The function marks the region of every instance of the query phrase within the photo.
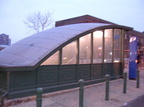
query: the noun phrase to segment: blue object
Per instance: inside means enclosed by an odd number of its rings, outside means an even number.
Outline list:
[[[114,39],[119,39],[119,35],[114,35]]]
[[[138,38],[133,36],[133,37],[130,38],[130,56],[129,69],[129,78],[132,79],[136,79],[137,63],[136,64],[137,56],[137,40]]]

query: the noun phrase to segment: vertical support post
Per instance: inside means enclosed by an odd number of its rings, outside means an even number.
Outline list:
[[[103,38],[102,45],[102,63],[104,63],[105,53],[105,28],[103,31],[103,36],[102,40]]]
[[[80,49],[78,48],[80,48],[79,39],[77,39],[77,58],[76,56],[77,60],[76,58],[76,64],[79,64],[79,53]]]
[[[79,107],[83,107],[83,101],[84,97],[83,99],[84,95],[84,88],[83,90],[84,86],[84,81],[85,80],[81,79],[79,81],[80,86],[79,91]]]
[[[115,37],[114,33],[114,29],[112,29],[112,53],[114,53],[114,35]],[[114,54],[112,54],[112,62],[114,62]]]
[[[123,77],[124,81],[123,86],[123,93],[126,93],[127,85],[127,72],[124,72]]]
[[[106,84],[105,95],[105,100],[109,100],[109,79],[111,77],[107,74],[105,77],[106,81],[105,79]]]
[[[60,49],[59,52],[59,65],[63,64],[62,63],[62,49]]]
[[[140,74],[138,68],[137,71],[136,82],[137,84],[136,83],[136,88],[140,88]]]
[[[121,58],[120,56],[121,59],[120,60],[122,63],[122,69],[124,69],[124,46],[125,42],[124,44],[125,31],[126,30],[122,29],[121,34],[121,51],[120,49],[121,53]],[[122,75],[122,72],[121,73]]]
[[[36,107],[42,107],[42,95],[43,89],[41,88],[37,88],[37,92],[36,101]]]
[[[94,42],[93,36],[94,36],[92,32],[91,34],[91,65],[93,62],[93,40]]]

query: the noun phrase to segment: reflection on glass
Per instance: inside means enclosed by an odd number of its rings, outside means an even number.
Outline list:
[[[76,64],[77,52],[77,47],[76,49],[77,45],[77,42],[75,41],[71,43],[66,46],[62,49],[62,64]]]
[[[91,34],[87,34],[89,35],[84,36],[79,39],[80,44],[80,48],[79,52],[80,50],[79,57],[79,63],[82,64],[87,64],[91,62],[90,58],[91,60],[91,44],[90,46],[91,42]]]
[[[42,63],[41,65],[58,65],[59,63],[59,51],[58,51],[55,53]]]
[[[112,50],[112,45],[113,47],[112,38],[112,29],[107,29],[105,30],[104,30],[105,44],[105,50],[104,54],[105,52],[104,58],[104,62],[107,63],[112,63],[112,53],[113,55]]]
[[[102,63],[102,57],[103,55],[102,56],[103,52],[102,54],[103,47],[102,49],[103,39],[103,31],[95,31],[93,34],[93,63]]]
[[[114,29],[114,62],[120,62],[121,52],[121,30],[119,29]]]

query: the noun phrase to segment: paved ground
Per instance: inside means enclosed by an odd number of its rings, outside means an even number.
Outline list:
[[[140,107],[144,107],[144,70],[140,70],[140,88],[136,88],[136,81],[134,80],[128,80],[127,85],[127,92],[125,95],[123,92],[123,79],[121,79],[115,80],[110,82],[110,100],[108,101],[105,100],[105,83],[102,83],[89,86],[84,88],[84,107]],[[78,88],[77,88],[69,90],[56,92],[55,93],[45,94],[45,98],[43,98],[43,103],[42,107],[79,107],[79,93]],[[34,97],[30,97],[32,98],[27,98],[11,100],[8,100],[4,103],[9,104],[11,101],[11,106],[4,106],[7,107],[36,107],[36,101],[31,99],[34,99]],[[15,102],[21,104],[16,104],[15,106]],[[30,100],[32,101],[27,101]],[[27,99],[29,100],[26,100]],[[136,103],[136,106],[135,105]]]
[[[128,104],[121,107],[144,107],[144,94],[140,96],[133,100],[128,103],[126,103]]]

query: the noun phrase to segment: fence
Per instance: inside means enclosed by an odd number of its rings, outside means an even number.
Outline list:
[[[79,107],[84,107],[84,85],[85,81],[82,79],[80,79],[79,82]],[[110,90],[109,92],[110,88],[110,76],[107,74],[105,77],[105,100],[109,100],[110,96],[109,97],[110,94]],[[42,107],[42,93],[43,89],[42,88],[38,88],[37,91],[37,95],[36,99],[37,103],[36,102],[37,106],[35,107]],[[123,77],[123,87],[122,91],[125,95],[127,92],[127,72],[124,72]],[[136,86],[136,88],[140,88],[140,74],[138,69],[137,73]]]

